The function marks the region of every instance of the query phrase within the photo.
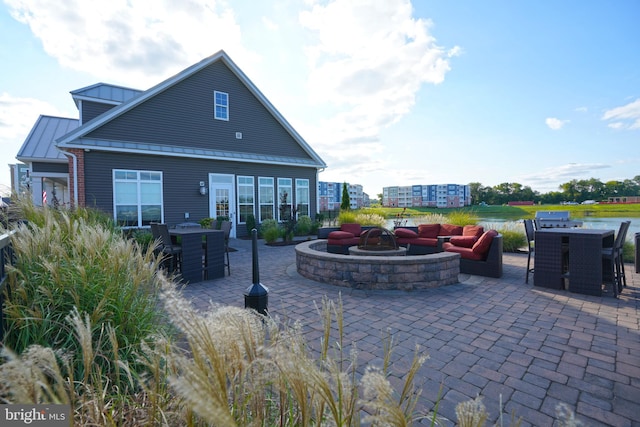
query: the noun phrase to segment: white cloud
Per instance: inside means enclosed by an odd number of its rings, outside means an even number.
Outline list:
[[[640,98],[628,104],[614,108],[605,112],[602,118],[604,120],[616,120],[618,121],[608,126],[617,129],[626,128],[631,130],[636,129],[640,129]]]
[[[363,138],[373,143],[382,128],[393,124],[410,111],[415,102],[415,96],[423,83],[437,84],[442,82],[450,67],[448,58],[459,53],[457,48],[447,51],[436,44],[435,39],[428,33],[430,22],[412,17],[413,10],[410,2],[406,0],[336,0],[329,3],[314,1],[310,10],[300,13],[301,24],[315,33],[317,42],[306,49],[311,70],[308,81],[308,92],[312,102],[317,105],[328,104],[338,108],[338,112],[323,123],[317,139],[333,144]]]
[[[48,0],[6,0],[13,18],[28,25],[35,36],[40,39],[47,54],[57,59],[63,67],[104,77],[108,81],[142,89],[146,89],[174,73],[222,49],[235,58],[248,58],[252,56],[242,48],[240,29],[235,20],[233,11],[225,1],[200,0],[180,1],[169,0],[148,2],[120,0],[52,2]]]
[[[265,28],[271,31],[277,31],[279,28],[278,24],[276,23],[271,19],[269,17],[263,16],[262,18],[262,22]]]
[[[45,102],[35,99],[13,97],[5,92],[0,95],[0,145],[3,153],[10,153],[11,156],[2,154],[2,158],[8,163],[17,163],[15,157],[28,135],[31,129],[40,115],[47,115],[67,117],[67,114],[60,111],[55,107]],[[8,175],[2,173],[0,180],[2,184],[9,185],[10,183]],[[6,169],[6,165],[0,165],[2,167]]]
[[[522,176],[521,179],[523,185],[527,185],[536,190],[541,192],[558,191],[558,184],[568,182],[574,179],[588,179],[596,176],[598,171],[612,168],[611,165],[600,163],[569,163],[562,165],[546,168],[536,173]]]
[[[550,117],[545,120],[546,125],[551,129],[554,130],[559,130],[569,121],[567,120],[563,120],[555,118]]]

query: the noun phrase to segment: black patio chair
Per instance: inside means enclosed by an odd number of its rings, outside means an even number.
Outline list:
[[[230,233],[232,225],[231,221],[221,221],[221,229],[224,233],[224,238],[225,260],[225,266],[227,267],[228,275],[230,275],[230,271],[229,250],[229,245]]]
[[[624,268],[623,252],[623,248],[626,237],[631,221],[623,221],[621,224],[612,247],[602,248],[602,258],[609,263],[610,269],[608,273],[608,277],[611,281],[614,297],[618,296],[626,285],[626,280]]]
[[[152,234],[157,233],[159,237],[158,237],[162,246],[162,253],[169,258],[169,272],[179,271],[181,268],[181,263],[182,247],[178,244],[173,242],[167,225],[158,223],[155,224],[151,223],[152,230]]]
[[[527,262],[525,283],[528,283],[528,277],[530,273],[534,274],[534,268],[531,268],[531,256],[535,249],[535,236],[534,221],[531,219],[525,219],[524,224],[527,242],[528,248],[528,255]]]

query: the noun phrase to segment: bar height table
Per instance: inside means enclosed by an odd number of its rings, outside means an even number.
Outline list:
[[[171,236],[180,236],[182,251],[182,262],[181,275],[184,281],[192,283],[218,278],[224,277],[224,232],[220,230],[201,228],[176,228],[168,230]],[[203,251],[203,242],[206,243]]]
[[[568,279],[568,291],[577,293],[600,296],[602,295],[603,276],[608,270],[602,257],[602,248],[614,246],[614,230],[585,229],[581,228],[549,228],[537,230],[535,234],[535,246],[534,285],[554,289],[564,289],[564,280]]]

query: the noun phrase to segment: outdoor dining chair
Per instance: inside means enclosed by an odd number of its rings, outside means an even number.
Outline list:
[[[230,233],[232,225],[231,221],[221,221],[221,229],[224,233],[224,239],[225,261],[225,267],[227,267],[228,275],[230,275],[230,271],[229,250],[229,245]]]
[[[169,231],[167,224],[162,224],[158,223],[154,224],[151,224],[153,235],[155,228],[155,233],[157,233],[162,246],[162,251],[169,259],[169,272],[179,271],[181,267],[181,262],[182,248],[179,244],[173,243]]]
[[[624,268],[623,251],[624,243],[626,239],[626,235],[630,225],[631,221],[623,221],[621,224],[612,247],[602,248],[602,258],[609,263],[610,269],[608,274],[611,281],[614,297],[617,297],[622,291],[624,286],[626,286],[626,280]]]
[[[534,268],[531,268],[531,256],[535,248],[535,236],[534,223],[532,219],[525,219],[524,222],[526,236],[528,248],[528,255],[527,262],[525,283],[528,283],[528,278],[530,273],[533,274],[534,272]]]

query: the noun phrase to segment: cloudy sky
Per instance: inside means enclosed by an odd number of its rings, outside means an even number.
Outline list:
[[[8,169],[39,114],[78,118],[69,92],[99,82],[141,89],[149,88],[223,48],[237,64],[328,164],[320,180],[359,183],[373,198],[386,186],[399,185],[478,182],[488,186],[514,181],[542,192],[553,191],[570,179],[624,180],[640,174],[640,1],[566,0],[560,2],[496,0],[269,0],[103,0],[97,1],[3,0],[0,13],[0,184],[10,184]]]

